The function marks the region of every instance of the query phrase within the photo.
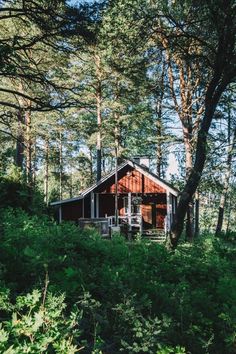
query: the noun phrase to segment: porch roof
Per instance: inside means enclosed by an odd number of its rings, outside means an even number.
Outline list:
[[[127,166],[133,167],[134,168],[149,178],[153,181],[161,186],[175,196],[178,196],[179,192],[177,189],[167,182],[160,178],[143,166],[131,160],[127,160],[118,166],[118,172]],[[49,205],[53,206],[74,202],[80,200],[84,198],[95,189],[99,186],[103,184],[105,182],[110,178],[115,175],[115,169],[108,174],[102,177],[100,180],[84,190],[83,190],[79,196],[72,198],[70,198],[53,202]]]

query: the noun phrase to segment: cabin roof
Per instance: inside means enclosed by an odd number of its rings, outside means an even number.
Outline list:
[[[157,176],[144,166],[137,163],[131,160],[127,160],[118,166],[118,172],[124,168],[124,167],[129,166],[134,168],[143,174],[162,187],[167,190],[171,193],[177,197],[179,193],[178,189],[177,189],[167,182]],[[89,187],[82,191],[80,195],[76,197],[57,201],[51,203],[52,206],[68,203],[80,200],[84,198],[91,192],[96,188],[101,185],[105,182],[110,178],[115,175],[115,170],[114,170],[109,173],[101,178],[100,180]]]

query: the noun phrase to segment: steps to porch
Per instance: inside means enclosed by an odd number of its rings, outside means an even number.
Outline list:
[[[165,230],[159,229],[151,229],[147,230],[144,230],[142,233],[143,240],[144,239],[146,239],[154,242],[163,243],[166,241],[166,235]]]

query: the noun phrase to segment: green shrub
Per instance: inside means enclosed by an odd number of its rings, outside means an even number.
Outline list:
[[[0,326],[0,349],[1,353],[10,354],[19,354],[28,353],[33,354],[44,353],[73,354],[78,352],[83,347],[78,344],[80,335],[79,323],[83,314],[76,308],[65,316],[65,300],[63,295],[57,296],[48,293],[44,299],[39,290],[36,290],[23,296],[18,296],[14,304],[10,302],[7,294],[3,290],[0,294],[0,309],[5,317]]]
[[[33,189],[33,187],[27,184],[24,176],[18,168],[14,168],[6,175],[0,175],[0,208],[12,207],[17,208],[21,208],[29,213],[34,214],[41,214],[46,211],[42,195],[37,189],[35,185]]]
[[[43,288],[45,272],[49,274],[49,290],[53,293],[66,293],[67,311],[71,310],[76,302],[83,314],[83,318],[80,324],[81,339],[87,342],[84,353],[116,353],[122,351],[126,353],[184,353],[184,347],[186,352],[192,353],[233,354],[235,350],[236,296],[235,269],[236,265],[234,244],[204,236],[196,245],[183,245],[174,253],[169,253],[164,246],[152,243],[139,242],[127,243],[121,236],[110,240],[104,240],[92,230],[81,231],[75,225],[68,223],[57,225],[45,217],[31,217],[21,210],[7,209],[2,214],[0,251],[2,280],[15,297],[20,292],[25,293],[35,288]]]

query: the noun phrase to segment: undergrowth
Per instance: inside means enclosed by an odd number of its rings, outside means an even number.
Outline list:
[[[236,349],[235,321],[236,317],[236,256],[235,239],[233,235],[215,239],[208,235],[201,237],[199,241],[193,245],[182,244],[175,253],[169,253],[164,246],[140,241],[128,243],[121,237],[116,237],[111,240],[103,240],[91,229],[82,231],[72,224],[68,223],[57,225],[46,217],[30,216],[21,210],[7,209],[1,212],[0,272],[1,278],[0,309],[1,320],[0,339],[0,352],[5,353],[87,353],[157,353],[161,354],[176,353],[191,353],[234,354]]]

